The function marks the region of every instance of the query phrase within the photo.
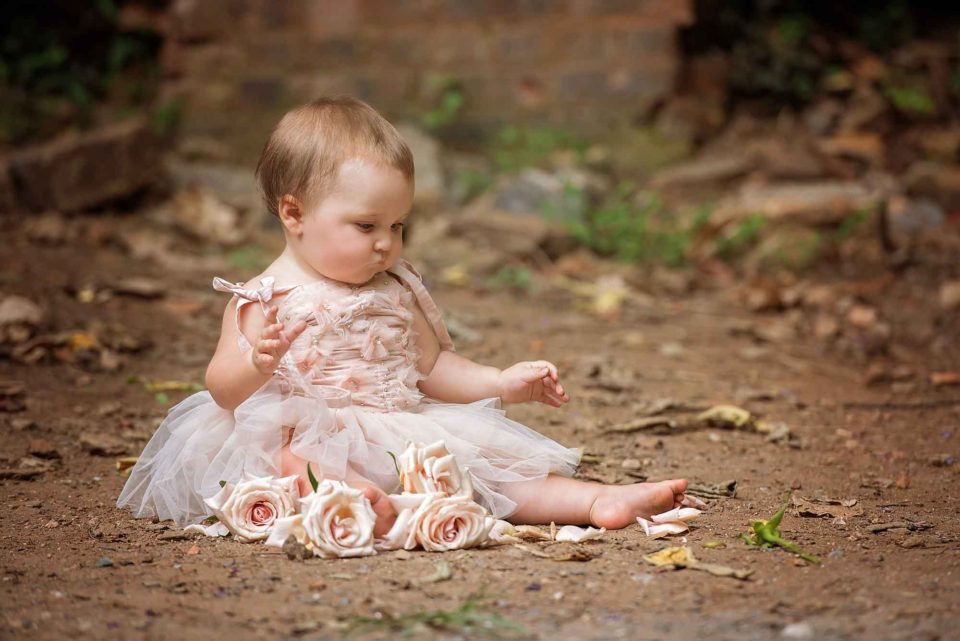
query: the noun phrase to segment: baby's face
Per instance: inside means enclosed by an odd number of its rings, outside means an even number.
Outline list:
[[[307,210],[303,218],[303,234],[297,245],[302,256],[315,271],[328,278],[351,284],[361,284],[395,264],[401,254],[403,239],[403,226],[412,206],[414,186],[399,170],[358,158],[345,161],[341,166],[332,189],[316,204]]]

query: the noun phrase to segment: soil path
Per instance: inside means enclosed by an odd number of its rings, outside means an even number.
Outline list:
[[[564,409],[511,405],[510,416],[588,454],[581,476],[618,483],[683,476],[701,485],[736,480],[736,497],[717,499],[684,538],[650,541],[636,525],[581,546],[584,561],[561,561],[537,555],[561,555],[567,544],[534,544],[436,554],[413,552],[338,561],[290,561],[277,550],[220,539],[178,539],[168,526],[135,519],[113,506],[124,481],[114,468],[116,455],[95,455],[80,440],[84,432],[117,439],[135,456],[168,406],[185,395],[173,393],[164,405],[128,377],[199,381],[214,346],[225,297],[207,289],[212,274],[241,278],[250,272],[194,251],[174,269],[130,256],[132,221],[98,219],[65,246],[30,246],[16,227],[0,232],[0,290],[36,299],[48,311],[48,328],[93,330],[152,341],[152,347],[124,357],[119,371],[90,371],[62,363],[26,365],[0,359],[0,379],[26,386],[26,410],[0,414],[0,468],[16,469],[31,449],[53,458],[53,468],[31,479],[2,478],[0,637],[12,639],[96,638],[167,639],[342,638],[353,617],[370,617],[380,623],[355,630],[351,638],[396,638],[398,631],[385,625],[400,615],[455,610],[476,599],[478,627],[413,628],[414,638],[471,638],[485,632],[512,638],[768,639],[948,639],[959,629],[960,545],[956,464],[944,456],[956,455],[960,409],[956,388],[924,388],[905,400],[930,406],[882,408],[887,396],[864,387],[861,373],[823,356],[812,343],[759,344],[737,329],[754,319],[721,293],[627,304],[616,320],[599,320],[554,291],[518,296],[502,291],[481,293],[436,284],[436,299],[459,320],[482,335],[480,342],[458,344],[462,354],[500,367],[530,357],[556,361],[573,399]],[[642,412],[645,402],[668,398],[697,409],[732,402],[789,427],[795,443],[773,443],[755,432],[705,429],[666,434],[604,432]],[[849,505],[815,504],[839,517],[785,516],[782,533],[823,560],[815,566],[785,552],[748,547],[738,537],[754,519],[771,516],[792,488],[794,497],[842,499]],[[661,571],[644,562],[643,555],[683,540],[700,560],[753,571],[746,582],[691,570]],[[165,283],[167,296],[154,300],[125,296],[80,303],[85,286],[113,283],[122,276],[146,276]],[[870,525],[907,521],[928,529],[870,531]],[[449,564],[449,580],[424,583],[441,563]]]

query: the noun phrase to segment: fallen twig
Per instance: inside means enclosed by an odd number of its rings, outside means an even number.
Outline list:
[[[932,523],[920,522],[896,521],[886,523],[870,525],[867,530],[872,533],[878,533],[893,529],[901,528],[913,531],[919,531],[929,529],[933,527]]]

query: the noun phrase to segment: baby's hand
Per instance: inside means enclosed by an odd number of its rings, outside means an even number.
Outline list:
[[[518,363],[502,371],[499,376],[498,385],[501,400],[505,403],[517,403],[531,401],[539,401],[557,408],[566,403],[569,399],[558,379],[558,371],[556,366],[548,361],[539,361]]]
[[[291,344],[305,329],[307,325],[303,320],[297,321],[289,330],[284,331],[284,324],[277,322],[278,307],[272,306],[267,310],[266,323],[261,332],[260,337],[252,351],[252,360],[255,367],[260,373],[271,376],[278,366],[283,356],[289,349]]]

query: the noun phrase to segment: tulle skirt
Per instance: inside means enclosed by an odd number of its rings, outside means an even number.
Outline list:
[[[218,406],[208,392],[196,393],[172,408],[144,449],[118,498],[117,507],[130,507],[137,517],[155,516],[161,519],[172,519],[181,526],[199,522],[212,513],[203,500],[220,492],[220,480],[237,483],[245,472],[258,476],[281,476],[280,452],[288,441],[292,453],[308,461],[317,474],[336,480],[360,475],[389,493],[399,491],[397,471],[391,453],[399,456],[408,441],[427,444],[440,440],[474,479],[475,500],[488,509],[495,518],[506,518],[519,506],[503,493],[505,484],[540,479],[551,473],[572,477],[580,460],[580,451],[566,447],[505,416],[495,397],[468,404],[449,404],[427,398],[413,411],[386,412],[311,396],[284,394],[278,381],[271,381],[232,412]]]

